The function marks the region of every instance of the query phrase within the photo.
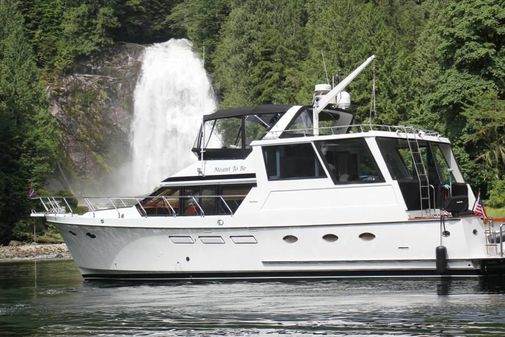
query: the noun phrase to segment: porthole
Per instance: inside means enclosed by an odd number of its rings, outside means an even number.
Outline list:
[[[87,234],[86,232],[86,236],[88,236],[90,238],[95,239],[96,237],[96,235],[88,232]]]
[[[70,230],[69,229],[69,233],[74,236],[78,235],[74,232]]]
[[[372,233],[366,232],[365,233],[361,233],[359,236],[359,238],[365,241],[369,241],[374,240],[376,236]]]
[[[326,234],[322,237],[323,239],[324,240],[328,242],[334,242],[338,240],[338,236],[333,234]]]
[[[283,240],[288,243],[294,243],[298,241],[298,238],[295,236],[291,235],[287,235],[283,237]]]

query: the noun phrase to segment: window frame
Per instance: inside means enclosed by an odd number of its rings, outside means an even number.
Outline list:
[[[358,138],[351,138],[337,139],[323,140],[315,141],[314,144],[319,156],[323,162],[325,169],[328,173],[330,177],[335,185],[366,184],[372,184],[383,183],[386,181],[384,175],[381,170],[379,164],[373,154],[366,139],[360,137]],[[326,158],[322,151],[321,144],[325,142],[345,142],[354,141],[362,142],[369,158],[372,160],[376,170],[378,174],[378,179],[374,181],[363,181],[359,180],[343,181],[339,181],[333,172],[330,168],[329,163]],[[359,171],[358,174],[359,177]]]
[[[282,144],[268,145],[262,146],[261,152],[263,157],[263,161],[266,175],[268,181],[283,181],[296,180],[319,179],[327,179],[328,177],[327,171],[321,160],[322,160],[316,148],[312,142],[305,142],[301,143],[294,143]],[[269,167],[267,162],[267,158],[265,150],[269,148],[275,148],[293,146],[298,146],[300,145],[309,145],[313,152],[315,162],[319,168],[319,176],[305,176],[289,177],[271,176],[269,173]],[[279,171],[283,172],[282,170],[279,166]],[[282,163],[282,161],[279,162]]]

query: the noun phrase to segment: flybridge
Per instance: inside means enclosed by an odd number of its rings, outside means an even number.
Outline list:
[[[349,83],[365,69],[373,60],[376,56],[371,56],[331,90],[330,85],[325,85],[315,98],[313,106],[263,105],[251,107],[222,110],[203,117],[203,123],[192,151],[202,160],[211,159],[244,159],[251,151],[251,141],[265,139],[271,139],[279,137],[295,137],[300,136],[294,131],[304,129],[311,129],[311,134],[315,136],[319,135],[322,129],[331,129],[332,133],[348,133],[348,127],[353,123],[354,117],[353,113],[347,109],[350,104],[350,100],[343,90],[347,87]],[[346,101],[339,104],[339,100]],[[303,131],[303,135],[307,135],[307,132]]]

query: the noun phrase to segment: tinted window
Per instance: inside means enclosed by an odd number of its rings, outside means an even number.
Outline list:
[[[162,187],[153,193],[152,196],[148,197],[141,201],[141,204],[147,215],[152,216],[164,216],[169,215],[180,214],[180,189],[176,187],[177,188],[167,187]]]
[[[443,184],[448,184],[450,180],[454,183],[456,180],[451,172],[447,161],[442,151],[441,146],[443,144],[438,144],[432,143],[431,146],[433,154],[433,157],[436,162],[437,167],[439,172],[440,180]],[[445,145],[446,147],[449,145]]]
[[[270,114],[266,114],[250,115],[245,116],[245,142],[247,148],[249,145],[253,140],[261,139],[265,134],[279,119],[283,115],[280,113],[274,113]]]
[[[319,178],[326,177],[314,150],[313,146],[309,143],[300,144],[273,146],[264,147],[263,149],[264,159],[269,180],[291,179],[304,178]]]
[[[386,163],[393,179],[406,181],[407,180],[418,181],[416,170],[413,163],[412,154],[406,139],[398,139],[378,138],[377,141]],[[450,174],[448,165],[440,148],[438,143],[430,143],[423,141],[419,141],[419,151],[424,165],[428,175],[429,182],[436,185],[448,183]],[[451,180],[454,181],[453,175]]]
[[[321,152],[332,178],[336,184],[349,183],[366,183],[383,182],[384,180],[372,155],[364,139],[349,139],[347,140],[336,140],[316,142],[316,145]]]
[[[209,185],[185,187],[163,187],[154,192],[152,195],[143,199],[137,207],[142,215],[153,216],[165,216],[169,215],[186,216],[216,215],[219,214],[233,214],[238,208],[254,184],[242,184],[240,185],[224,185],[220,186],[214,185]]]

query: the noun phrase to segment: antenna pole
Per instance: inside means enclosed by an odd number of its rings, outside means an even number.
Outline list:
[[[374,115],[375,117],[376,111],[376,94],[375,75],[375,65],[373,65],[372,68],[372,92],[370,110],[370,127],[372,124],[372,119]]]
[[[330,84],[329,83],[329,78],[326,65],[324,55],[322,49],[321,52],[323,64],[324,69],[326,78],[326,83]]]

